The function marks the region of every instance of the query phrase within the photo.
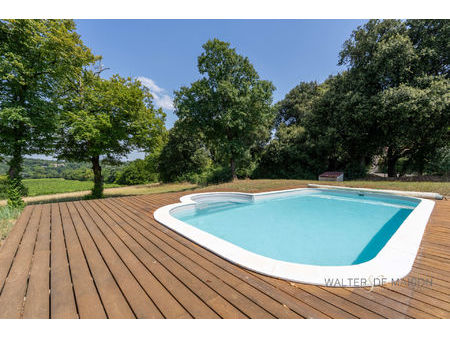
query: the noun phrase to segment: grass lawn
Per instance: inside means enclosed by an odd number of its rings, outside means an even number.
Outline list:
[[[28,196],[35,196],[53,194],[72,192],[90,190],[93,188],[93,182],[89,181],[66,180],[61,178],[45,178],[43,179],[27,179],[23,180],[24,184],[28,189]],[[115,184],[105,184],[105,188],[118,187],[120,185]]]
[[[15,223],[16,219],[17,219],[21,212],[21,209],[16,209],[5,206],[0,206],[0,247],[2,243],[2,242],[11,229]]]
[[[450,196],[450,182],[408,182],[386,181],[355,181],[333,182],[328,182],[313,180],[269,180],[263,179],[261,180],[243,180],[205,187],[200,189],[204,191],[212,191],[219,188],[236,191],[249,192],[268,190],[293,188],[307,185],[308,184],[314,184],[335,185],[352,187],[382,189],[410,191],[431,192],[435,192],[445,196]]]

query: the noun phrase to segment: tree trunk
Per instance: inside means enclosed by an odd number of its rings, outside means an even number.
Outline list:
[[[92,190],[92,196],[96,198],[101,198],[103,195],[103,179],[102,175],[99,156],[93,156],[91,159],[93,172],[94,174],[94,187]]]
[[[22,148],[16,143],[14,146],[12,157],[8,163],[9,165],[7,185],[7,193],[8,199],[7,204],[12,207],[19,208],[23,207],[24,203],[21,197],[27,195],[27,190],[23,184],[21,178],[22,164],[23,160],[22,155]]]
[[[230,161],[230,164],[232,176],[232,181],[237,180],[236,170],[236,166],[234,158],[232,157]]]
[[[387,157],[387,169],[388,177],[397,177],[396,167],[397,159],[398,161],[398,156],[394,154],[394,153],[391,147],[388,148]]]
[[[11,160],[8,162],[9,166],[8,175],[10,180],[16,179],[20,179],[20,175],[22,170],[22,161],[23,163],[22,154],[22,150],[20,146],[15,146],[14,149]]]

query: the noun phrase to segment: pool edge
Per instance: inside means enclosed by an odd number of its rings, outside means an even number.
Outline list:
[[[293,189],[255,193],[227,192],[214,192],[191,194],[182,196],[179,203],[175,203],[158,208],[154,213],[155,220],[172,230],[221,257],[235,264],[258,273],[295,282],[326,286],[355,287],[379,285],[392,282],[407,276],[411,270],[418,252],[424,232],[435,203],[429,199],[413,198],[421,201],[420,202],[374,258],[361,264],[344,266],[322,266],[285,262],[262,256],[254,253],[181,221],[170,215],[170,211],[177,207],[195,204],[201,199],[209,196],[225,198],[229,197],[255,199],[274,194],[287,194],[294,192],[317,190],[310,188],[299,188]],[[364,280],[365,284],[361,285]]]

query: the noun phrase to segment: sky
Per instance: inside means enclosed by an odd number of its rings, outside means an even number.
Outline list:
[[[290,90],[302,81],[323,81],[331,74],[335,74],[344,68],[337,66],[339,52],[344,42],[355,28],[365,22],[364,20],[76,20],[77,30],[85,44],[96,54],[103,56],[103,65],[111,69],[104,72],[103,77],[118,73],[122,76],[139,78],[144,85],[148,86],[154,97],[155,106],[163,108],[167,115],[166,126],[170,129],[176,119],[172,105],[173,92],[182,86],[186,86],[200,78],[197,67],[197,58],[202,52],[202,46],[208,39],[217,38],[231,43],[238,53],[248,57],[262,79],[272,81],[276,88],[274,95],[274,102],[281,100]]]
[[[344,42],[358,26],[364,24],[366,20],[76,20],[77,30],[83,41],[95,54],[103,57],[102,63],[108,70],[101,74],[106,77],[116,74],[126,77],[139,78],[150,90],[154,97],[154,105],[163,109],[167,115],[166,127],[170,129],[177,118],[173,110],[173,92],[183,86],[188,86],[201,77],[197,68],[197,58],[202,52],[202,46],[208,39],[217,38],[231,43],[238,53],[248,57],[262,79],[272,81],[276,88],[274,95],[274,102],[281,100],[293,88],[302,81],[312,81],[323,82],[330,74],[335,74],[345,69],[337,65],[339,52]],[[127,159],[143,158],[144,154],[134,151]],[[42,158],[49,158],[44,156],[32,156]]]

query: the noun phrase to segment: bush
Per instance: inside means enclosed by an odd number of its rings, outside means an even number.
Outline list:
[[[124,185],[135,185],[158,181],[158,174],[154,170],[149,160],[138,159],[129,163],[123,170],[119,172],[117,176],[116,183]]]
[[[23,208],[25,205],[24,201],[22,200],[22,196],[26,195],[27,191],[26,187],[23,184],[21,180],[17,178],[13,179],[8,178],[7,181],[7,192],[8,198],[7,205],[12,208]]]
[[[435,174],[448,177],[450,176],[450,146],[448,146],[438,150],[434,160],[427,164],[424,171],[430,174]]]
[[[184,180],[203,180],[204,171],[207,171],[211,163],[210,155],[204,143],[198,135],[192,135],[182,122],[177,121],[174,126],[169,132],[168,141],[163,148],[158,160],[158,170],[160,177],[164,182],[168,182]]]
[[[7,176],[2,176],[4,175],[0,176],[0,199],[6,199],[7,197]]]
[[[184,175],[177,178],[177,182],[188,182],[200,185],[217,184],[221,183],[228,182],[232,179],[231,169],[228,167],[217,166],[213,167],[209,167],[200,173],[188,173]]]

